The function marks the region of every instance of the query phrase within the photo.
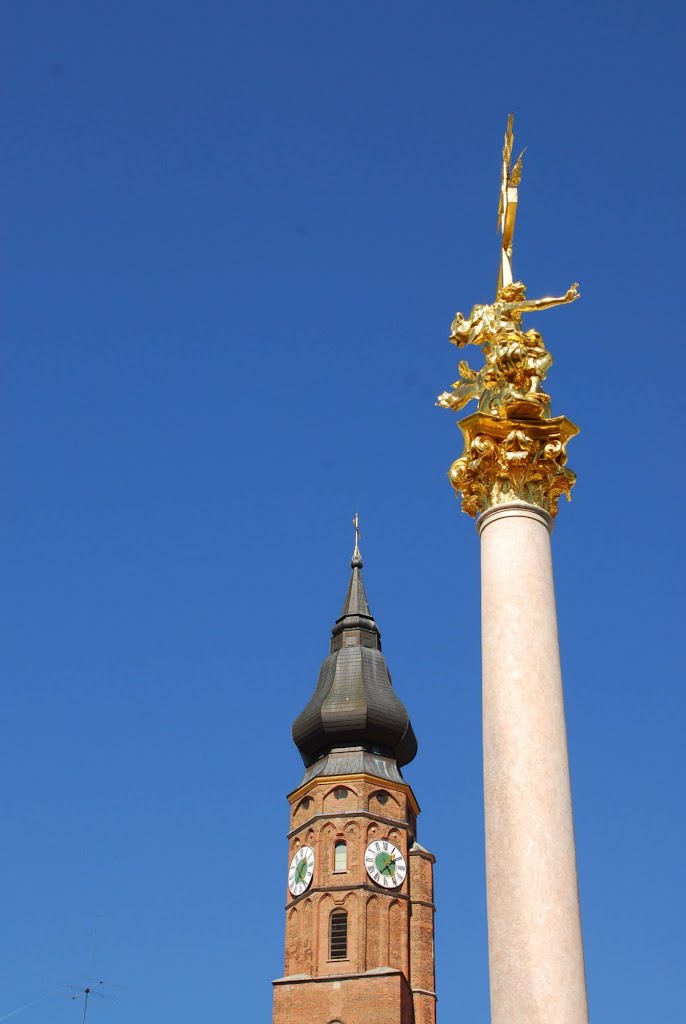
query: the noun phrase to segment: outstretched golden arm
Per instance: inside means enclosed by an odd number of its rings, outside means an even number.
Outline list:
[[[509,311],[516,311],[520,313],[533,312],[547,309],[572,302],[579,298],[580,296],[578,283],[573,283],[564,295],[559,297],[546,297],[539,299],[525,299],[517,301],[503,303],[503,309]]]

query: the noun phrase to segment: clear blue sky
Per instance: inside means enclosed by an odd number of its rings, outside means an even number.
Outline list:
[[[683,743],[683,344],[684,12],[677,3],[496,4],[131,2],[26,0],[5,6],[3,21],[3,334],[0,401],[2,542],[2,928],[0,934],[0,1017],[49,991],[46,1000],[16,1015],[20,1024],[79,1024],[79,1012],[59,983],[81,984],[87,974],[94,920],[100,915],[94,970],[120,999],[93,1003],[91,1024],[271,1020],[271,979],[282,974],[288,793],[303,772],[289,729],[314,685],[346,587],[354,511],[361,512],[366,584],[397,690],[411,712],[421,751],[405,773],[422,807],[419,840],[436,853],[439,1019],[487,1024],[488,996],[482,830],[478,541],[472,521],[461,513],[444,474],[461,449],[453,417],[432,403],[456,375],[456,351],[446,341],[452,314],[491,297],[497,265],[496,212],[502,132],[509,109],[526,152],[514,268],[535,297],[581,282],[582,301],[536,318],[556,359],[548,381],[554,404],[584,430],[569,448],[579,485],[558,516],[554,546],[590,1000],[593,1020],[626,1024],[677,1020],[683,1007],[684,892]]]

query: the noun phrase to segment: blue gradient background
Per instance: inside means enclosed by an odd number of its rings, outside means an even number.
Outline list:
[[[433,408],[434,396],[456,378],[456,353],[446,339],[454,311],[491,298],[497,266],[496,214],[501,140],[508,110],[516,109],[516,144],[527,145],[514,264],[534,297],[581,283],[582,301],[528,320],[542,330],[556,360],[548,380],[554,406],[583,427],[569,451],[579,484],[557,519],[554,546],[591,1017],[626,1024],[679,1019],[684,941],[683,692],[683,7],[673,4],[481,4],[82,2],[25,0],[3,7],[3,336],[0,401],[3,605],[1,1018],[46,993],[46,999],[16,1016],[24,1024],[80,1022],[66,984],[85,984],[97,918],[93,973],[117,1001],[92,1000],[88,1024],[271,1020],[271,979],[282,974],[288,793],[302,777],[289,726],[311,692],[345,591],[355,509],[361,512],[366,585],[397,691],[411,712],[421,751],[405,773],[422,806],[419,840],[436,853],[436,941],[440,1020],[485,1024],[489,1019],[482,829],[478,543],[472,520],[461,514],[444,474],[461,447],[453,415]]]

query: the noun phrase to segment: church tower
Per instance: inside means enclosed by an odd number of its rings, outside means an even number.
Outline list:
[[[400,769],[415,757],[418,745],[406,709],[394,692],[381,647],[380,632],[368,606],[362,575],[362,559],[356,542],[350,581],[341,614],[333,627],[329,655],[323,662],[313,696],[293,724],[293,737],[307,769],[298,788],[289,795],[290,817],[284,977],[274,981],[274,1024],[436,1024],[434,953],[433,855],[416,842],[416,822],[419,808],[410,786],[404,780]]]

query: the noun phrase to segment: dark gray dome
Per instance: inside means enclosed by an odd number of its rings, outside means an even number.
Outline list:
[[[400,766],[409,763],[416,755],[417,743],[406,708],[395,694],[385,660],[381,652],[380,632],[369,610],[362,577],[362,560],[356,552],[351,564],[352,572],[342,612],[332,629],[331,652],[322,664],[314,694],[293,725],[292,734],[307,767],[330,753],[333,749],[360,748],[385,758],[391,758]]]

